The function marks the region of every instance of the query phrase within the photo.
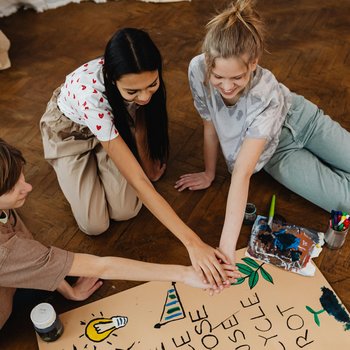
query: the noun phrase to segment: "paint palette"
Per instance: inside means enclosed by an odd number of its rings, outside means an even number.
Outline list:
[[[314,265],[312,264],[311,259],[319,255],[322,249],[324,242],[324,233],[298,226],[274,220],[271,227],[267,224],[267,218],[263,216],[258,216],[253,226],[251,235],[247,250],[247,255],[254,258],[293,272],[308,276],[313,276],[316,270]]]

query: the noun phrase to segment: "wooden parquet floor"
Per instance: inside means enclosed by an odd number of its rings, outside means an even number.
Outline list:
[[[110,36],[120,27],[130,26],[144,28],[149,32],[163,54],[170,120],[171,156],[166,175],[156,186],[177,212],[205,241],[214,246],[218,244],[223,221],[226,197],[230,179],[222,158],[218,165],[216,180],[207,191],[177,193],[173,187],[176,180],[182,173],[202,170],[202,124],[193,107],[187,80],[187,67],[190,59],[199,52],[204,25],[217,9],[221,9],[228,2],[219,0],[201,0],[164,4],[153,4],[132,0],[121,0],[98,4],[91,2],[72,4],[38,14],[32,10],[21,10],[11,16],[0,19],[0,27],[12,42],[10,53],[13,68],[0,72],[0,136],[21,149],[28,161],[25,171],[27,179],[35,188],[20,212],[37,239],[45,243],[78,252],[106,255],[115,255],[155,262],[189,264],[186,249],[144,208],[134,220],[112,224],[107,233],[95,238],[88,237],[78,230],[68,205],[60,190],[53,170],[44,160],[38,123],[53,90],[63,82],[65,75],[86,61],[101,55]],[[350,92],[350,0],[260,0],[258,6],[269,26],[268,52],[260,63],[274,72],[278,79],[290,88],[314,102],[350,131]],[[325,231],[329,214],[283,187],[263,171],[253,176],[248,200],[255,203],[260,214],[267,215],[271,194],[277,194],[277,211],[290,222]],[[316,263],[350,311],[350,238],[341,250],[331,250],[325,248]],[[35,335],[27,313],[23,311],[15,313],[0,334],[0,350],[37,350]],[[126,289],[138,284],[124,281],[105,281],[103,286],[87,303]],[[84,304],[71,302],[56,295],[54,303],[59,313]],[[247,246],[250,228],[243,225],[237,248]]]

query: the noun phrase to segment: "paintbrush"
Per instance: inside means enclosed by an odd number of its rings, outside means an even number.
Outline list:
[[[268,225],[272,232],[272,224],[274,216],[275,210],[275,206],[276,198],[275,193],[272,197],[271,203],[270,206],[268,221]]]

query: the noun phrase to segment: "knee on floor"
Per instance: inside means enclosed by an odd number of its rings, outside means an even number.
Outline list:
[[[109,220],[105,222],[97,220],[93,220],[95,221],[91,221],[84,224],[80,223],[78,223],[80,230],[87,234],[88,235],[92,236],[96,236],[101,234],[105,232],[109,227]]]
[[[129,208],[124,207],[124,208],[118,210],[118,212],[112,214],[111,219],[115,220],[116,221],[121,221],[128,220],[135,217],[139,212],[142,206],[141,202],[139,201],[137,205],[135,207]]]

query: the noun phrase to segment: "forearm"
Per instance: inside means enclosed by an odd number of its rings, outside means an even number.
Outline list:
[[[112,280],[150,281],[152,280],[163,281],[168,281],[183,282],[187,271],[188,267],[177,265],[170,265],[149,263],[118,257],[99,257],[88,254],[75,254],[72,266],[69,275],[74,276],[95,277],[103,279]]]
[[[205,172],[208,177],[213,181],[215,177],[217,160],[218,152],[218,142],[215,140],[209,140],[205,141],[203,146],[204,156]]]
[[[203,152],[204,156],[205,172],[208,177],[213,181],[215,177],[216,168],[218,153],[218,148],[219,142],[217,137],[216,132],[211,122],[204,122],[204,135]]]
[[[138,196],[143,203],[161,223],[167,227],[187,248],[191,245],[201,241],[199,237],[182,221],[164,198],[157,192],[137,161],[121,138],[118,137],[110,142],[102,142],[103,146],[119,170],[136,192]]]
[[[243,220],[245,208],[247,201],[249,189],[250,179],[254,171],[259,158],[266,144],[266,139],[252,139],[248,138],[244,140],[235,163],[231,178],[231,182],[226,207],[225,219],[220,244],[220,248],[224,242],[231,249],[235,249],[238,238],[241,228]]]
[[[201,240],[194,231],[190,229],[176,213],[167,201],[156,191],[151,189],[144,183],[142,191],[138,190],[137,187],[135,189],[139,197],[144,204],[162,224],[170,230],[187,248],[193,244]],[[151,183],[149,185],[153,187]]]
[[[230,244],[230,248],[235,249],[241,228],[243,220],[245,208],[247,201],[249,189],[250,178],[250,174],[243,174],[245,173],[237,174],[233,173],[232,176],[227,202],[226,209],[224,224],[221,237],[221,243]]]

